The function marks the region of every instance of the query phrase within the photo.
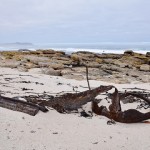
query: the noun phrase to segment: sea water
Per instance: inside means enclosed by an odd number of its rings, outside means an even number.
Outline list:
[[[78,51],[87,51],[99,53],[117,53],[119,54],[124,53],[125,50],[132,50],[135,52],[146,54],[146,52],[150,52],[150,42],[131,43],[118,43],[106,42],[104,43],[43,43],[37,43],[33,44],[29,43],[14,43],[4,44],[0,44],[0,51],[17,50],[22,49],[20,50],[26,49],[31,50],[44,49],[48,49],[61,50],[67,52],[65,53],[70,53]]]

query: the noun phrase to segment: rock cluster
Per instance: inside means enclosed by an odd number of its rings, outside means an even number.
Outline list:
[[[101,80],[109,82],[121,83],[140,82],[150,82],[150,56],[148,51],[146,55],[142,54],[136,53],[130,50],[124,52],[124,54],[114,54],[102,53],[102,54],[83,51],[76,52],[69,55],[62,51],[55,51],[50,49],[48,50],[24,51],[4,51],[0,52],[0,67],[4,67],[17,68],[21,71],[29,71],[38,69],[37,73],[41,73],[49,75],[60,76],[67,78],[73,78],[79,80],[86,79],[86,71],[85,66],[88,66],[89,70],[89,80]]]

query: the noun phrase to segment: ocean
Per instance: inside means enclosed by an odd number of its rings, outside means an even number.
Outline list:
[[[31,44],[33,43],[18,43],[18,42],[16,43],[0,44],[0,51],[16,50],[23,49],[33,50],[42,49],[48,49],[61,50],[67,52],[65,53],[70,53],[78,51],[89,51],[99,53],[116,53],[120,54],[127,50],[132,50],[135,52],[146,54],[146,52],[150,52],[150,42],[131,43],[94,43],[47,43],[43,44],[39,43]]]

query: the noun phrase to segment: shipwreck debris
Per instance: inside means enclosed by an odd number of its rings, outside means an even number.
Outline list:
[[[150,104],[149,93],[143,92],[131,91],[119,92],[117,88],[111,85],[107,86],[100,86],[96,88],[87,90],[82,92],[76,93],[67,93],[57,96],[48,95],[44,92],[43,95],[35,95],[25,96],[23,97],[26,101],[17,100],[13,98],[3,97],[5,96],[0,96],[0,107],[8,108],[9,109],[26,113],[30,115],[35,116],[38,112],[40,110],[44,112],[46,112],[49,110],[45,107],[49,107],[52,108],[56,110],[60,113],[69,113],[77,110],[87,103],[92,101],[92,110],[95,114],[104,116],[110,119],[118,122],[127,123],[134,123],[141,122],[145,120],[150,119],[150,112],[144,113],[142,113],[135,109],[131,109],[124,111],[121,110],[120,100],[122,100],[131,96],[130,98],[136,97],[138,99],[135,99],[141,103],[140,107],[149,108]],[[100,100],[96,100],[95,97],[102,93],[103,93],[104,96],[104,92],[106,92],[105,96],[109,96],[108,97],[111,101],[111,103],[108,110],[105,106],[100,106],[99,108],[98,103],[102,102],[100,98]],[[86,115],[85,111],[81,112],[81,116],[88,117],[89,117],[87,113]],[[113,87],[115,90],[113,94],[109,93],[108,91],[112,89]]]
[[[89,102],[94,101],[95,97],[101,93],[106,92],[112,89],[114,87],[111,85],[109,86],[101,86],[91,90],[83,91],[85,92],[75,93],[67,93],[61,96],[57,97],[56,97],[53,99],[49,101],[44,101],[40,103],[40,105],[45,106],[51,107],[55,109],[59,112],[63,113],[64,112],[75,110],[78,110],[76,109],[83,107],[81,106]]]
[[[9,109],[16,111],[18,111],[29,114],[30,115],[35,116],[38,112],[40,110],[44,112],[47,112],[48,110],[46,107],[37,105],[32,103],[27,102],[19,100],[17,100],[15,99],[2,96],[0,96],[0,107],[6,108]]]
[[[125,111],[121,111],[121,107],[120,102],[121,98],[122,98],[127,95],[126,94],[121,97],[121,95],[120,97],[118,91],[115,87],[115,92],[113,94],[112,99],[112,103],[109,107],[109,111],[105,106],[100,106],[100,108],[96,102],[93,103],[93,107],[92,108],[93,112],[97,114],[97,115],[101,115],[105,116],[110,119],[114,119],[112,120],[123,123],[134,123],[141,122],[145,120],[150,119],[150,112],[144,113],[142,113],[134,109],[130,109]],[[142,97],[140,96],[140,98],[144,98]],[[137,94],[136,96],[138,96]],[[144,99],[145,101],[145,98]]]
[[[126,92],[121,94],[120,95],[120,99],[122,99],[131,95],[132,96],[142,99],[145,101],[150,105],[150,100],[147,96],[146,98],[147,94],[145,96],[144,92],[143,94],[139,92],[140,93],[130,92]]]

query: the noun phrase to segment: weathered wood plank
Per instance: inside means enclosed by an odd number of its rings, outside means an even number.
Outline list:
[[[40,109],[37,105],[32,104],[22,101],[6,97],[0,96],[0,107],[6,108],[12,110],[21,112],[26,113],[30,115],[35,116],[38,112]]]

